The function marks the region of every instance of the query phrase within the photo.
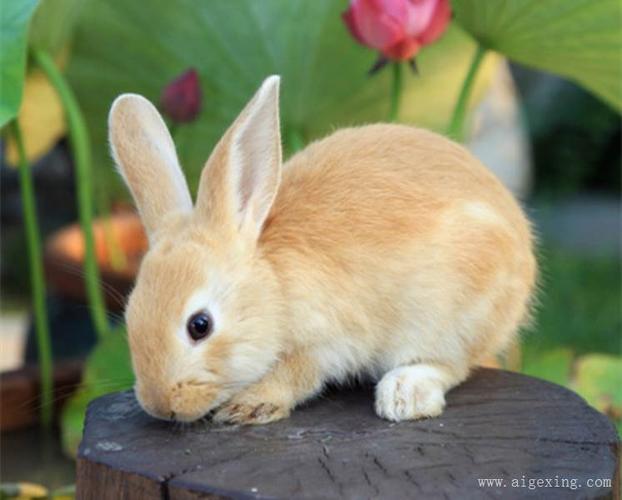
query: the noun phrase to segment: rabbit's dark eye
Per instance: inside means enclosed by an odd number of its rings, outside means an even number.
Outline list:
[[[198,312],[190,317],[187,323],[187,331],[192,340],[198,341],[207,337],[212,332],[213,326],[213,321],[210,315],[205,312]]]

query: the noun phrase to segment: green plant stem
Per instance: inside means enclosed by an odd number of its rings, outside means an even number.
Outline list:
[[[471,95],[475,80],[482,61],[487,50],[480,45],[478,45],[465,78],[459,95],[454,108],[448,130],[448,136],[457,140],[462,140],[465,119],[468,102]]]
[[[389,116],[389,121],[394,122],[397,120],[400,104],[403,85],[403,79],[402,62],[394,62],[392,65],[392,77],[391,96]]]
[[[100,275],[95,252],[95,243],[92,223],[93,219],[93,192],[91,176],[91,155],[88,134],[82,113],[70,87],[50,56],[42,50],[36,50],[33,54],[35,61],[41,68],[58,94],[66,115],[75,168],[79,217],[84,239],[84,274],[87,296],[94,326],[99,339],[103,338],[108,333],[108,326],[104,299],[100,284]]]
[[[48,428],[52,423],[53,401],[53,388],[52,355],[50,340],[48,317],[45,299],[46,295],[42,257],[40,233],[37,218],[35,197],[30,167],[27,160],[21,132],[18,122],[14,120],[11,125],[11,131],[15,141],[19,157],[19,165],[18,165],[26,235],[27,239],[31,289],[34,311],[34,320],[37,343],[41,385],[41,400],[40,404],[42,425]]]

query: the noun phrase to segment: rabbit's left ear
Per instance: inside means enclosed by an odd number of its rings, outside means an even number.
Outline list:
[[[162,118],[153,104],[143,97],[135,94],[123,94],[116,99],[112,105],[109,116],[109,139],[111,150],[117,166],[133,196],[150,240],[161,226],[164,218],[173,212],[192,213],[192,203],[186,180],[181,170],[172,138]]]
[[[196,206],[198,216],[205,219],[216,230],[234,231],[239,232],[245,237],[257,240],[271,208],[280,183],[282,158],[278,104],[280,76],[271,76],[264,81],[260,88],[219,142],[206,164],[201,176]]]

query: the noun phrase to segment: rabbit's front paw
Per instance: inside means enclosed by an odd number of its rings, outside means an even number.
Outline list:
[[[393,421],[417,419],[437,416],[441,414],[445,405],[444,392],[435,367],[424,365],[414,365],[397,368],[385,374],[376,387],[376,394],[375,409],[378,416]]]
[[[251,398],[247,399],[236,396],[217,410],[213,417],[214,421],[222,423],[249,425],[253,425],[264,424],[285,418],[289,415],[290,409],[281,404],[267,401],[262,401]]]

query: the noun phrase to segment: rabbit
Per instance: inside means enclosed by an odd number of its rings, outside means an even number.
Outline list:
[[[113,159],[133,196],[150,243],[125,311],[137,401],[148,414],[160,419],[189,423],[209,415],[216,423],[263,424],[288,417],[295,407],[321,393],[325,385],[367,376],[375,382],[375,413],[386,420],[401,421],[441,415],[447,391],[464,381],[473,367],[511,345],[528,316],[537,275],[532,230],[520,207],[503,185],[467,149],[436,133],[400,124],[374,124],[342,129],[307,146],[282,165],[279,113],[279,76],[268,77],[215,147],[202,172],[194,206],[171,137],[157,109],[144,97],[127,93],[115,99],[109,114],[109,140]]]

